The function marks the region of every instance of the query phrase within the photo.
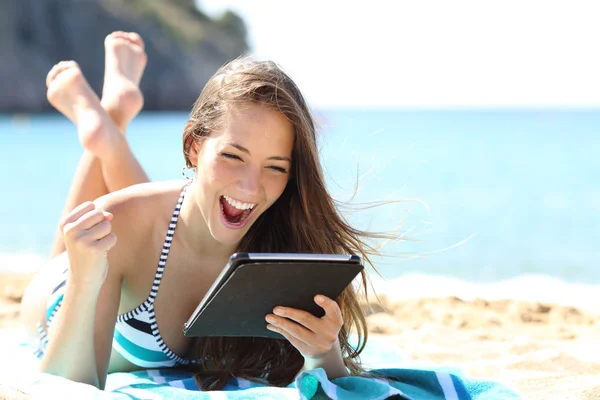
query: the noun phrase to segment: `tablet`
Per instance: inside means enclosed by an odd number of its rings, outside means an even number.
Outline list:
[[[265,337],[282,339],[283,336],[266,328],[265,316],[273,311],[274,307],[279,305],[305,310],[318,317],[324,316],[324,310],[314,302],[314,296],[320,293],[335,300],[363,269],[360,257],[355,255],[288,254],[277,253],[235,253],[230,260],[188,320],[184,325],[184,335],[190,337],[213,336]]]

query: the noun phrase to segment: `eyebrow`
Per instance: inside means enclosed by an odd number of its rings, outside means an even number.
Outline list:
[[[249,150],[243,146],[239,144],[232,142],[227,142],[226,144],[236,148],[237,149],[249,155],[251,154]],[[268,160],[287,161],[291,163],[292,162],[290,158],[286,157],[278,156],[273,156],[268,158]]]

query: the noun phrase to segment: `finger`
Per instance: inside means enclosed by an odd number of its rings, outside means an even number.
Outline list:
[[[97,250],[100,251],[109,251],[115,245],[117,241],[117,236],[113,233],[111,233],[101,239],[98,240],[91,245]]]
[[[70,212],[60,221],[59,225],[62,230],[66,225],[74,222],[78,220],[82,216],[86,213],[91,211],[95,209],[95,205],[91,202],[88,201],[81,204],[75,208]]]
[[[325,314],[321,319],[327,319],[339,325],[343,324],[343,320],[341,311],[339,305],[333,300],[326,296],[322,295],[318,295],[313,299],[320,307],[324,309]]]
[[[91,229],[98,224],[106,220],[103,210],[95,209],[85,214],[78,219],[75,223],[79,229],[83,230],[87,230]]]
[[[300,340],[295,337],[288,332],[276,326],[270,324],[267,325],[267,329],[280,334],[284,337],[297,349],[303,354],[307,354],[315,350],[311,346]]]
[[[103,221],[112,221],[114,217],[112,213],[104,211],[105,210],[96,209],[80,218],[78,222],[79,226],[84,229],[90,229],[97,224]]]
[[[316,334],[312,331],[302,326],[297,323],[286,318],[279,317],[270,313],[266,318],[267,322],[272,326],[279,329],[281,332],[285,331],[290,335],[308,345],[312,345],[313,343],[317,342]]]
[[[105,237],[111,233],[112,229],[112,224],[108,221],[105,220],[95,225],[83,233],[82,238],[84,238],[91,242],[99,240]]]
[[[323,325],[323,321],[321,319],[306,311],[292,308],[277,306],[273,311],[275,315],[289,319],[307,328],[313,332],[318,332],[322,329]]]

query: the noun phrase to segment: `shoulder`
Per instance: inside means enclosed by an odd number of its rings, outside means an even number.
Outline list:
[[[148,245],[152,242],[156,229],[161,229],[163,225],[167,226],[178,198],[186,183],[181,181],[154,182],[135,185],[103,196],[94,201],[96,207],[111,213],[114,217],[112,221],[112,231],[117,237],[117,243],[108,255],[118,263],[123,262],[127,264],[135,262],[140,254],[146,252]]]
[[[176,194],[178,195],[186,184],[184,181],[179,180],[177,181],[149,182],[131,186],[105,195],[95,200],[94,203],[108,211],[112,210],[117,211],[139,206],[150,206],[165,197]]]
[[[166,206],[176,200],[185,185],[184,181],[167,181],[163,182],[153,182],[134,185],[118,191],[110,193],[99,198],[94,201],[96,207],[112,213],[117,218],[125,220],[142,216],[150,212],[151,213]]]

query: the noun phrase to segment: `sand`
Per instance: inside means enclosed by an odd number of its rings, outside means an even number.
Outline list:
[[[408,359],[424,364],[457,367],[469,376],[500,381],[507,384],[522,394],[524,398],[539,399],[600,399],[600,309],[593,310],[547,302],[465,296],[461,298],[454,296],[411,298],[401,298],[389,286],[386,293],[380,294],[381,303],[366,305],[371,336],[383,336]],[[0,329],[14,327],[18,324],[19,302],[30,275],[0,272]]]
[[[466,301],[455,297],[443,298],[415,299],[399,302],[385,302],[387,310],[372,314],[368,318],[370,329],[374,334],[386,336],[390,342],[402,349],[408,358],[434,364],[457,367],[469,376],[500,381],[519,391],[525,398],[540,399],[600,399],[600,317],[569,306],[564,306],[512,300],[487,300],[479,299]]]

